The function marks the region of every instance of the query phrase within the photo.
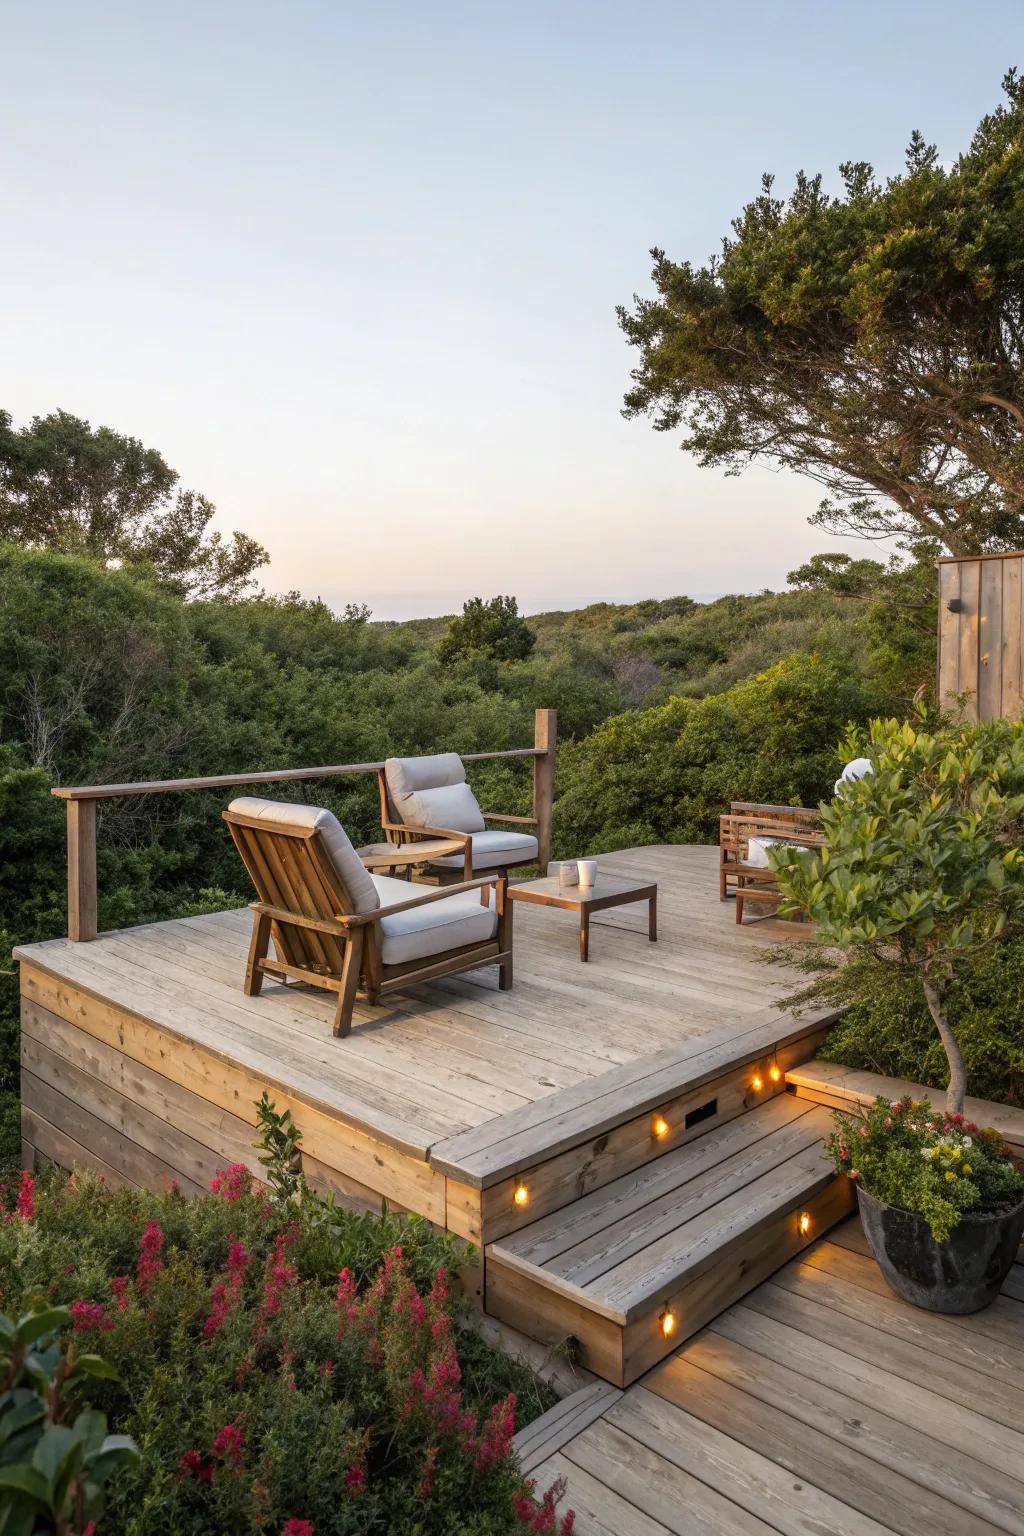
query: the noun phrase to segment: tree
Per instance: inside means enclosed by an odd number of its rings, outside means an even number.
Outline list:
[[[946,1108],[961,1114],[967,1086],[963,1055],[945,1005],[951,988],[985,954],[1024,926],[1024,725],[1002,721],[977,725],[946,721],[931,731],[922,712],[915,721],[872,720],[865,743],[852,731],[844,747],[848,756],[869,755],[875,771],[848,785],[823,810],[825,841],[820,853],[778,848],[772,855],[790,911],[801,910],[817,923],[816,946],[840,951],[838,965],[871,962],[881,975],[892,973],[917,981],[943,1046],[949,1068]]]
[[[817,480],[830,493],[811,521],[833,532],[938,542],[957,555],[1024,543],[1024,85],[1013,70],[1003,79],[1007,102],[982,120],[967,151],[949,168],[916,131],[907,152],[905,172],[881,184],[864,161],[841,165],[844,194],[830,197],[818,176],[799,175],[788,201],[774,196],[772,176],[734,222],[718,256],[699,269],[653,249],[656,296],[619,310],[620,327],[640,355],[623,414],[650,414],[657,431],[686,430],[682,445],[702,463],[737,473],[750,461],[767,460]]]
[[[462,615],[451,619],[438,647],[439,660],[448,661],[474,656],[507,662],[525,660],[532,654],[536,636],[518,612],[518,605],[515,596],[497,596],[487,601],[477,597],[464,602]]]
[[[87,555],[106,561],[151,564],[165,581],[187,596],[234,597],[252,585],[253,574],[268,558],[266,551],[248,535],[236,531],[228,541],[208,528],[216,508],[197,492],[176,490],[179,477],[156,450],[103,426],[93,430],[88,422],[61,410],[32,420],[31,426],[15,429],[9,412],[0,410],[0,536],[26,546]]]

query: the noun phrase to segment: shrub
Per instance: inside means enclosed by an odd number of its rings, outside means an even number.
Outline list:
[[[948,1063],[919,985],[891,968],[875,965],[866,957],[822,977],[809,989],[817,1002],[831,1004],[846,1010],[832,1029],[820,1053],[827,1060],[940,1089],[948,1079]],[[1024,1108],[1024,939],[1016,938],[978,957],[949,990],[945,1008],[964,1059],[969,1094]]]
[[[838,1171],[856,1180],[869,1194],[886,1203],[924,1216],[937,1243],[947,1240],[966,1212],[989,1213],[1014,1206],[1024,1195],[1024,1176],[1012,1165],[998,1133],[965,1120],[963,1114],[939,1113],[928,1100],[913,1101],[909,1095],[894,1101],[879,1096],[863,1116],[834,1113],[835,1129],[827,1144]]]
[[[73,1340],[100,1348],[120,1380],[96,1383],[96,1403],[116,1429],[135,1438],[142,1460],[110,1490],[101,1536],[146,1536],[155,1529],[218,1536],[291,1530],[334,1536],[402,1531],[453,1536],[572,1531],[572,1519],[555,1513],[556,1489],[539,1504],[525,1485],[509,1443],[522,1413],[513,1387],[524,1388],[534,1410],[548,1401],[526,1370],[497,1355],[486,1373],[463,1368],[480,1357],[479,1340],[464,1350],[449,1273],[465,1252],[457,1241],[418,1221],[358,1216],[315,1202],[273,1197],[239,1164],[224,1171],[210,1195],[187,1200],[175,1191],[109,1190],[90,1176],[48,1174],[8,1192],[9,1218],[0,1222],[0,1284],[8,1311],[44,1304],[69,1308]]]
[[[1024,726],[1001,720],[978,725],[945,719],[932,726],[921,709],[917,721],[873,720],[864,740],[853,730],[847,741],[847,754],[869,756],[874,770],[848,785],[823,810],[824,845],[814,852],[777,847],[771,854],[787,904],[782,911],[807,913],[817,924],[817,943],[841,954],[840,963],[863,959],[918,984],[950,1065],[946,1108],[962,1112],[966,1088],[963,1054],[947,1010],[951,991],[977,961],[1024,928]]]

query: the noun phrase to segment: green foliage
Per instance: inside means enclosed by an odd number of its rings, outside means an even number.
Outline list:
[[[844,194],[828,196],[819,176],[799,175],[788,201],[774,196],[772,177],[764,176],[761,193],[742,210],[717,257],[699,269],[653,250],[656,297],[619,312],[622,329],[639,355],[624,414],[650,413],[658,430],[686,429],[683,446],[702,463],[738,471],[753,460],[767,459],[817,480],[829,492],[814,521],[832,531],[940,542],[957,554],[1024,543],[1024,456],[1019,443],[1024,404],[1019,317],[1024,288],[1024,88],[1013,70],[1005,78],[1006,103],[982,120],[968,149],[950,166],[915,132],[907,153],[905,172],[881,184],[863,161],[841,165]]]
[[[878,1200],[924,1216],[936,1241],[945,1243],[966,1212],[982,1214],[1008,1209],[1024,1198],[1024,1175],[1014,1167],[998,1133],[965,1120],[962,1114],[942,1114],[927,1100],[913,1101],[909,1095],[893,1102],[881,1096],[861,1115],[836,1112],[833,1116],[835,1127],[827,1145],[838,1172],[850,1175]]]
[[[948,1062],[918,980],[863,954],[830,966],[828,952],[813,949],[804,959],[816,978],[802,995],[805,1000],[844,1010],[818,1054],[829,1061],[940,1089],[948,1082]],[[964,1059],[969,1094],[1024,1109],[1024,938],[1011,938],[976,957],[951,984],[945,1000],[946,1015]],[[792,967],[795,957],[791,945],[780,959]]]
[[[97,1381],[116,1382],[117,1374],[101,1355],[79,1347],[76,1339],[62,1347],[61,1336],[73,1322],[69,1308],[36,1305],[15,1321],[0,1315],[0,1517],[3,1536],[30,1536],[36,1532],[53,1532],[57,1536],[77,1536],[99,1520],[105,1505],[105,1486],[114,1476],[138,1466],[138,1451],[130,1436],[108,1435],[106,1415],[93,1408],[81,1407],[85,1390]]]
[[[847,755],[870,757],[874,772],[847,786],[823,809],[824,845],[819,852],[777,848],[771,855],[790,908],[806,913],[816,922],[818,943],[896,970],[919,983],[950,1063],[948,1108],[961,1111],[966,1088],[961,1054],[944,1008],[950,987],[978,957],[1024,926],[1024,723],[1003,721],[974,725],[945,719],[931,728],[923,710],[916,721],[872,720],[865,737],[854,730],[847,740]]]
[[[61,410],[33,419],[31,425],[15,430],[9,413],[0,409],[0,537],[31,548],[46,548],[151,567],[177,590],[191,594],[230,597],[251,586],[253,574],[269,557],[251,537],[236,532],[229,542],[207,529],[216,509],[208,499],[192,491],[175,491],[179,477],[158,452],[104,426],[93,430],[87,422]]]
[[[498,596],[486,601],[478,597],[465,601],[461,617],[452,618],[437,649],[440,661],[448,662],[467,656],[482,656],[501,662],[523,661],[529,657],[535,646],[535,636],[523,618],[519,617],[517,600],[511,596]]]
[[[279,1536],[289,1521],[310,1521],[314,1531],[359,1536],[402,1530],[426,1536],[512,1536],[538,1514],[508,1447],[513,1429],[550,1405],[551,1396],[531,1373],[458,1327],[460,1311],[448,1277],[464,1248],[425,1222],[334,1213],[335,1243],[325,1250],[317,1199],[270,1200],[241,1164],[217,1175],[211,1195],[186,1199],[174,1192],[109,1191],[91,1177],[49,1175],[0,1222],[0,1270],[8,1309],[30,1308],[42,1297],[72,1320],[72,1348],[91,1352],[95,1340],[113,1370],[91,1385],[98,1407],[138,1444],[142,1460],[110,1488],[100,1536],[148,1536],[157,1529],[220,1536],[261,1529]]]
[[[664,842],[709,842],[717,838],[719,816],[732,799],[812,805],[830,791],[835,775],[835,741],[851,719],[864,721],[879,702],[879,695],[833,661],[793,657],[719,695],[701,699],[673,698],[663,706],[616,716],[559,756],[554,830],[559,854]]]

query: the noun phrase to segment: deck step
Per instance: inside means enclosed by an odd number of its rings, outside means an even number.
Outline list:
[[[784,1094],[486,1247],[486,1311],[548,1344],[575,1338],[585,1366],[616,1386],[625,1386],[847,1214],[852,1204],[849,1182],[835,1176],[822,1145],[831,1125],[827,1109]]]

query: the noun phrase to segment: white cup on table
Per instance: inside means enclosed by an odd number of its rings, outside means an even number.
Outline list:
[[[556,867],[560,886],[573,886],[579,883],[578,869],[576,861],[563,861]]]
[[[593,887],[596,883],[598,871],[598,864],[596,860],[578,860],[579,881],[580,887]]]

